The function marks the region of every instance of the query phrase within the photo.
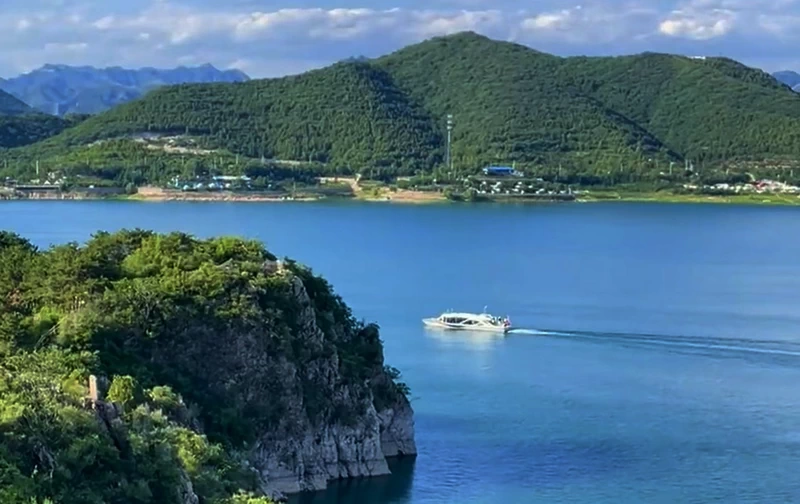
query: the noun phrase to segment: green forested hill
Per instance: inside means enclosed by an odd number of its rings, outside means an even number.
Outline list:
[[[520,45],[498,42],[470,33],[434,39],[380,58],[375,64],[392,75],[399,86],[441,123],[449,112],[454,115],[453,156],[458,163],[473,167],[495,161],[514,161],[540,163],[575,163],[592,164],[597,161],[616,167],[622,161],[632,162],[640,153],[668,155],[661,143],[646,131],[593,97],[574,88],[569,80],[558,76],[565,60]]]
[[[692,159],[721,159],[778,155],[800,155],[800,98],[765,72],[750,68],[725,58],[694,59],[672,55],[647,53],[640,55],[609,58],[566,58],[559,72],[559,78],[571,83],[583,93],[592,96],[651,132],[670,148]]]
[[[7,158],[46,158],[95,140],[145,132],[195,136],[208,146],[251,157],[320,162],[334,168],[391,167],[396,174],[440,166],[444,157],[446,115],[454,114],[453,158],[461,171],[476,170],[488,163],[517,163],[520,167],[562,166],[568,171],[604,175],[620,171],[655,172],[668,161],[765,160],[800,156],[800,97],[765,73],[724,58],[700,59],[649,53],[625,57],[562,58],[468,32],[429,40],[374,60],[341,63],[298,76],[231,84],[196,84],[163,88],[139,100],[113,109],[34,146],[6,153]]]
[[[24,146],[38,142],[58,134],[68,128],[86,119],[86,115],[69,115],[63,118],[36,112],[17,115],[0,115],[0,148],[10,148]]]
[[[231,84],[178,85],[159,89],[141,100],[120,106],[52,139],[50,145],[78,145],[99,139],[144,132],[158,132],[206,137],[210,146],[223,147],[246,156],[327,162],[361,166],[367,163],[390,166],[403,163],[421,168],[432,165],[441,140],[433,128],[430,117],[412,105],[404,94],[399,92],[385,72],[364,63],[347,63],[287,78]]]

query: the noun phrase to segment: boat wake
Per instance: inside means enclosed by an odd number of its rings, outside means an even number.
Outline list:
[[[520,328],[509,331],[508,336],[524,335],[566,338],[590,342],[642,347],[659,347],[679,352],[704,353],[713,353],[718,355],[720,352],[740,354],[754,354],[800,358],[800,342],[774,341],[739,338],[718,338],[627,333],[618,333],[583,331],[567,331],[540,329],[528,329]]]

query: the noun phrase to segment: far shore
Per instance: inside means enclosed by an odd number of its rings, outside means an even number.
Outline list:
[[[402,204],[465,203],[450,200],[441,192],[411,190],[382,187],[366,190],[353,183],[353,195],[329,195],[298,192],[294,197],[283,193],[235,192],[230,191],[208,192],[196,192],[171,190],[154,187],[140,187],[135,194],[98,195],[82,191],[37,193],[24,196],[0,198],[9,201],[37,201],[48,200],[52,201],[101,200],[156,202],[176,201],[215,202],[290,202],[339,201],[382,202]],[[562,201],[516,197],[498,197],[473,203],[512,203],[523,204],[622,202],[736,204],[800,206],[800,195],[785,193],[737,194],[729,195],[677,194],[665,192],[627,192],[606,190],[586,193],[571,201]]]

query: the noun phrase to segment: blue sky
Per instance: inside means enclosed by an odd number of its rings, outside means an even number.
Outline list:
[[[800,0],[527,0],[372,0],[303,0],[289,1],[255,0],[2,0],[0,19],[0,76],[9,77],[48,63],[168,67],[209,62],[221,68],[238,67],[256,78],[296,73],[354,55],[376,56],[433,36],[469,30],[561,55],[603,55],[653,51],[700,55],[724,55],[770,71],[788,68],[800,70]]]

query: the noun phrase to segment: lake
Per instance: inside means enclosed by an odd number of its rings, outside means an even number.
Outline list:
[[[391,477],[334,485],[326,492],[294,500],[303,504],[445,504],[790,502],[800,496],[800,207],[609,203],[522,206],[504,205],[452,205],[408,206],[377,203],[261,203],[5,202],[0,205],[2,227],[22,234],[38,245],[86,240],[93,231],[140,227],[163,231],[179,230],[203,236],[233,233],[263,240],[274,253],[294,257],[328,278],[358,316],[380,324],[388,363],[400,369],[412,392],[420,454],[415,462],[397,465]],[[420,319],[447,310],[481,311],[485,307],[523,329],[505,337],[434,333],[424,330]]]

